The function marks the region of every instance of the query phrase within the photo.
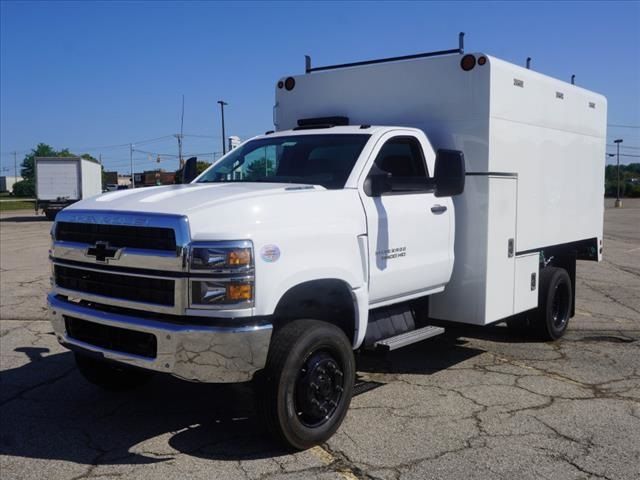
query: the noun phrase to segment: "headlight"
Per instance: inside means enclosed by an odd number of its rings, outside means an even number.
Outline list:
[[[190,280],[190,293],[189,297],[191,308],[244,308],[253,306],[254,296],[254,262],[253,247],[251,241],[235,241],[233,242],[219,242],[195,243],[191,245],[189,265],[190,270],[194,275]]]
[[[208,280],[192,280],[191,285],[191,305],[197,307],[214,307],[218,306],[222,307],[237,306],[251,306],[254,294],[253,282],[249,279],[235,280],[225,282],[206,279]]]
[[[191,270],[228,271],[239,271],[251,269],[253,266],[253,250],[251,242],[247,241],[241,241],[237,242],[225,242],[206,244],[195,244],[191,246],[190,265]]]

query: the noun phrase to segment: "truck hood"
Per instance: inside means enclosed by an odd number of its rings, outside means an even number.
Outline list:
[[[367,231],[357,189],[328,190],[323,187],[297,184],[241,183],[218,183],[214,184],[192,184],[145,188],[112,192],[78,202],[64,209],[71,213],[75,210],[115,213],[119,212],[178,215],[187,217],[192,240],[222,240],[251,238],[255,241],[262,239],[266,242],[273,241],[285,235],[292,236],[297,230],[299,239],[329,231],[341,232],[353,239]]]
[[[107,193],[75,203],[66,209],[123,211],[145,213],[162,213],[188,216],[202,210],[207,210],[219,205],[236,201],[273,195],[284,195],[305,190],[325,190],[324,187],[284,183],[196,183],[123,190]]]

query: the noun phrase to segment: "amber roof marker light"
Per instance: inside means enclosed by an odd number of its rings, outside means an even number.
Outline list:
[[[476,60],[474,56],[470,54],[468,54],[463,56],[460,63],[461,67],[464,71],[468,71],[472,70],[475,66],[476,64]]]

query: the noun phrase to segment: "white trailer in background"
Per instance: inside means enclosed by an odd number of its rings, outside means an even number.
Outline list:
[[[102,193],[102,174],[101,165],[96,161],[79,157],[35,157],[36,211],[43,210],[48,219],[54,219],[58,211],[75,202],[98,195]]]

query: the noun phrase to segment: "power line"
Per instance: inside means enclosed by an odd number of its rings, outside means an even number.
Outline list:
[[[620,157],[625,157],[640,158],[640,155],[626,154],[620,153]],[[614,153],[613,155],[615,155]]]
[[[634,146],[625,145],[621,145],[620,148],[623,148],[635,150],[640,150],[640,147]],[[611,147],[615,147],[615,144],[607,144],[607,146]]]
[[[629,125],[611,124],[606,125],[609,127],[619,128],[623,128],[640,129],[640,125]]]

